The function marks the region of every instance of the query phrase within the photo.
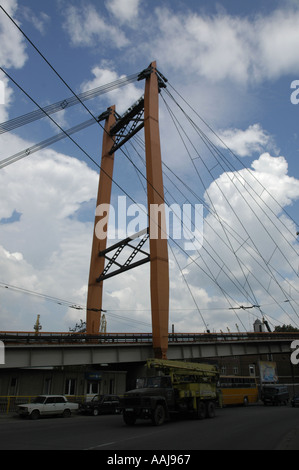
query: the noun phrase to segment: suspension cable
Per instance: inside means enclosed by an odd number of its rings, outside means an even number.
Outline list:
[[[12,119],[2,123],[0,123],[0,134],[16,129],[22,126],[45,117],[45,115],[51,115],[65,109],[94,98],[103,94],[124,86],[137,80],[139,74],[135,74],[128,76],[98,87],[79,94],[76,96],[69,97],[42,108]]]

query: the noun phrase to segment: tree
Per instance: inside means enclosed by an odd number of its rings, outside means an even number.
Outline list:
[[[81,320],[80,318],[80,323],[78,324],[77,322],[74,328],[69,328],[69,331],[73,332],[77,332],[82,333],[86,332],[86,322],[83,322],[82,318]]]
[[[291,325],[285,325],[285,324],[281,326],[277,326],[274,328],[274,332],[299,332],[299,329],[294,327]]]

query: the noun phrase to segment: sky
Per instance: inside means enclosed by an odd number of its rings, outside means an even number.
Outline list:
[[[188,249],[188,234],[177,238],[171,233],[169,239],[170,304],[169,328],[178,332],[231,331],[251,331],[255,320],[265,318],[273,328],[284,323],[299,327],[298,304],[299,299],[298,256],[299,138],[299,4],[297,0],[228,1],[158,0],[43,0],[0,0],[0,124],[86,91],[139,73],[155,60],[158,69],[168,81],[160,96],[160,130],[166,204],[177,204],[182,215],[184,204],[192,209],[191,220],[196,221],[197,209],[202,216],[195,230],[187,216],[182,223],[196,237]],[[144,81],[132,81],[124,86],[55,114],[0,134],[0,330],[5,331],[31,331],[39,314],[43,332],[68,330],[84,319],[103,132],[102,126],[95,124],[55,143],[1,168],[2,161],[86,120],[99,115],[114,104],[120,116],[144,94]],[[149,268],[147,264],[105,281],[103,303],[109,332],[151,332],[149,284]],[[146,228],[134,218],[136,208],[146,204],[143,132],[122,151],[116,152],[112,201],[117,212],[120,201],[126,201],[126,220],[139,229]],[[5,12],[20,26],[24,36]]]

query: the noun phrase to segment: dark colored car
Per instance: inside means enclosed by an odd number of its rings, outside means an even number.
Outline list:
[[[299,395],[296,395],[292,398],[291,403],[292,407],[294,407],[299,406]]]
[[[269,404],[274,405],[284,404],[285,405],[288,403],[289,399],[289,393],[287,387],[282,385],[268,385],[263,387],[262,392],[262,397],[261,397],[264,404],[265,405]]]
[[[86,402],[80,406],[80,412],[86,414],[96,416],[100,414],[113,414],[120,413],[120,400],[118,396],[114,395],[97,395],[93,397],[91,401]]]

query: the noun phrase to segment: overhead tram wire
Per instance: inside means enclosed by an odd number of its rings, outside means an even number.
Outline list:
[[[27,289],[8,284],[9,283],[0,282],[0,288],[7,289],[25,295],[29,295],[55,304],[73,309],[82,311],[87,310],[86,305],[85,307],[75,302],[71,302],[63,299]],[[132,317],[125,317],[118,314],[113,313],[114,309],[101,310],[110,317],[114,317],[115,318],[126,322],[137,323],[144,326],[150,326],[150,324],[141,320],[138,320]]]
[[[0,288],[2,288],[13,291],[23,294],[33,296],[41,299],[47,301],[54,303],[58,305],[78,310],[86,310],[86,306],[83,306],[75,302],[68,301],[64,299],[59,298],[38,292],[27,289],[6,283],[0,281]],[[118,314],[111,312],[116,312],[133,311],[132,309],[106,309],[101,311],[110,316],[127,321],[136,322],[150,327],[150,324],[136,319],[132,317],[124,317]],[[228,309],[224,307],[218,307],[220,308],[200,309],[203,311],[225,311]],[[264,314],[264,315],[279,323],[284,324],[267,313]],[[185,310],[190,311],[194,310],[194,306],[193,308],[183,309],[173,309],[179,311]],[[271,304],[266,304],[259,306],[264,309],[264,308],[273,305]],[[149,309],[134,309],[134,311],[150,311]],[[258,318],[260,317],[253,312],[250,312],[250,314]],[[235,307],[239,309],[246,311],[248,308]],[[284,303],[285,301],[280,302]]]

